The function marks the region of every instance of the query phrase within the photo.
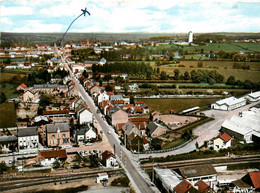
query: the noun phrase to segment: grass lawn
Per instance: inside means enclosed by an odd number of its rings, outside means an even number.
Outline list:
[[[14,103],[10,103],[6,102],[1,104],[0,105],[0,128],[15,127],[16,125],[16,112],[14,107]]]
[[[168,149],[179,146],[180,145],[188,141],[187,139],[180,139],[182,138],[175,140],[166,144],[162,147],[163,150]]]
[[[197,106],[201,106],[200,107],[201,110],[205,110],[208,109],[210,104],[220,99],[221,98],[181,98],[161,99],[146,99],[142,98],[144,99],[136,99],[139,100],[143,100],[149,107],[151,109],[157,110],[164,114],[169,114],[169,113],[171,109],[175,109],[178,113],[179,112],[183,110]]]

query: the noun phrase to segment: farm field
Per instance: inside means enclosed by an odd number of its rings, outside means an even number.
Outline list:
[[[21,78],[23,78],[27,76],[26,74],[22,74],[12,73],[0,73],[0,82],[10,82],[8,81],[12,80],[12,78],[19,76]]]
[[[5,103],[0,104],[0,128],[13,127],[17,126],[16,125],[16,114],[14,106],[14,103],[5,102]]]
[[[183,110],[197,106],[200,106],[200,110],[204,110],[208,109],[210,104],[220,99],[221,98],[181,98],[161,99],[147,99],[143,98],[141,99],[136,99],[138,100],[142,100],[148,105],[150,109],[153,109],[158,111],[164,114],[169,114],[170,110],[174,109],[175,110],[178,112],[182,111]]]
[[[157,47],[148,46],[147,48],[150,50],[154,50],[173,49],[182,49],[185,51],[194,51],[203,49],[203,50],[207,52],[212,51],[216,51],[233,52],[248,51],[254,51],[258,52],[260,49],[260,43],[209,43],[211,44],[201,45],[191,45],[193,46],[187,45],[179,45],[175,44],[161,45]]]
[[[251,80],[251,81],[256,83],[260,81],[260,63],[258,62],[240,62],[220,61],[203,61],[203,68],[199,68],[197,67],[198,63],[198,61],[182,61],[178,64],[176,64],[164,65],[160,66],[160,71],[165,71],[169,76],[173,76],[175,74],[173,73],[175,69],[179,69],[180,73],[180,74],[184,74],[185,71],[190,72],[193,70],[215,70],[219,73],[225,77],[225,82],[229,76],[232,75],[238,80],[244,81],[247,80]],[[233,69],[233,67],[234,63],[238,63],[242,65],[245,64],[250,66],[250,70],[237,69]]]
[[[209,88],[205,89],[195,88],[181,88],[177,90],[178,89],[170,88],[159,88],[159,93],[160,91],[163,95],[163,92],[167,93],[172,92],[170,93],[183,94],[216,94],[221,95],[225,91],[233,95],[234,96],[239,97],[246,94],[250,93],[250,90],[244,89],[224,89],[226,88],[220,89],[213,89]],[[152,90],[148,88],[143,88],[142,87],[141,92],[150,91]]]

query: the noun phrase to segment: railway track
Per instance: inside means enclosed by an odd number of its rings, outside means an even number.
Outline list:
[[[92,172],[85,172],[72,174],[68,175],[69,174],[63,175],[41,176],[37,177],[22,177],[7,179],[1,179],[0,188],[0,192],[4,192],[5,191],[7,192],[11,190],[27,187],[44,184],[51,183],[56,183],[54,184],[63,183],[68,183],[69,181],[78,180],[86,178],[98,177],[97,176],[98,173],[106,172],[107,173],[111,176],[119,174],[124,174],[124,170],[122,169],[112,169],[110,170],[103,170]]]
[[[163,163],[151,164],[140,165],[146,171],[152,170],[154,166],[158,167],[165,168],[175,169],[180,167],[191,166],[207,164],[212,164],[213,166],[217,166],[234,164],[241,163],[260,162],[260,155],[254,155],[256,156],[245,157],[227,158],[221,158],[223,159],[217,158],[212,158],[200,160],[184,161],[179,161]]]

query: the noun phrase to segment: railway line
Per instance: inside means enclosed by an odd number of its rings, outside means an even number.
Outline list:
[[[51,183],[57,184],[68,183],[69,181],[78,180],[86,178],[90,178],[97,177],[97,174],[100,173],[105,172],[109,174],[109,176],[117,175],[120,174],[124,174],[124,170],[120,168],[121,169],[102,170],[91,172],[84,172],[72,174],[54,175],[43,176],[33,177],[29,177],[5,178],[1,178],[0,187],[0,192],[7,192],[11,190],[27,187]]]
[[[141,169],[142,167],[145,171],[149,171],[153,169],[153,167],[168,168],[172,169],[176,169],[180,167],[191,166],[201,165],[206,164],[211,164],[214,166],[228,165],[232,164],[256,162],[260,162],[260,155],[252,155],[250,156],[232,157],[228,158],[226,157],[216,158],[212,158],[193,160],[178,161],[163,163],[159,163],[153,164],[153,163],[141,165]]]

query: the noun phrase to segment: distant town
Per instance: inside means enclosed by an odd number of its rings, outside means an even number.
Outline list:
[[[40,192],[65,189],[69,192],[87,191],[93,187],[99,187],[104,192],[110,187],[119,188],[121,192],[172,192],[176,193],[197,192],[260,192],[260,34],[197,34],[191,31],[184,34],[150,35],[139,39],[135,37],[133,41],[126,40],[118,40],[116,36],[107,41],[94,38],[84,39],[83,35],[74,40],[69,37],[62,46],[56,41],[42,41],[44,34],[32,35],[32,40],[28,39],[27,34],[19,35],[5,33],[0,45],[0,64],[1,70],[0,83],[0,192]],[[125,39],[122,34],[119,39]]]

